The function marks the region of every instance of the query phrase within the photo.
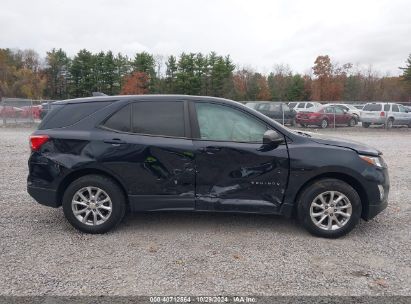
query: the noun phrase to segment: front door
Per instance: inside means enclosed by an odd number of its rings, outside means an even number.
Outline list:
[[[193,142],[195,154],[196,180],[196,210],[203,210],[253,212],[273,212],[277,211],[282,202],[288,179],[289,163],[287,148],[285,142],[276,148],[269,151],[261,151],[263,135],[270,127],[256,117],[237,108],[216,103],[204,102],[196,102],[192,104],[193,130],[195,138]]]

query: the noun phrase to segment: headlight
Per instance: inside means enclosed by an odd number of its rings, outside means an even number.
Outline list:
[[[378,157],[369,156],[363,155],[359,155],[360,158],[365,161],[371,165],[373,165],[377,167],[381,168],[385,167],[385,163],[382,158]]]

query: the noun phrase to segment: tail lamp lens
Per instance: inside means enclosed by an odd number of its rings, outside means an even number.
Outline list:
[[[42,145],[48,141],[50,137],[47,135],[33,135],[31,136],[30,137],[30,146],[32,151],[39,151]]]
[[[383,117],[385,116],[385,112],[381,111],[383,112],[380,112],[380,116]]]

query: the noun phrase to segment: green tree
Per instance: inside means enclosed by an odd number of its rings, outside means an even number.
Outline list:
[[[71,96],[76,97],[82,97],[91,96],[92,91],[96,91],[97,85],[96,86],[95,65],[95,57],[92,53],[85,49],[79,51],[73,59],[69,69],[70,75],[70,92]]]
[[[157,79],[156,74],[156,63],[155,59],[153,55],[146,52],[136,53],[133,63],[132,61],[133,72],[144,72],[149,78],[149,93],[153,93],[155,89]]]
[[[290,101],[299,101],[304,100],[304,80],[302,76],[298,74],[297,74],[293,76],[292,77],[287,89],[287,100]]]
[[[52,99],[61,99],[68,98],[69,94],[68,89],[68,84],[70,60],[66,53],[61,49],[53,49],[46,54],[46,64],[45,73],[47,77],[46,90],[46,95]]]
[[[169,56],[166,62],[166,80],[165,78],[166,86],[166,92],[171,94],[176,93],[176,76],[178,68],[177,64],[177,60],[175,56],[171,55],[172,56]]]

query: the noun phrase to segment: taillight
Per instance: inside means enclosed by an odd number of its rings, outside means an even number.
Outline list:
[[[32,151],[36,151],[40,150],[41,146],[48,141],[50,137],[47,135],[31,135],[30,138],[30,146]]]
[[[385,116],[385,112],[381,111],[383,112],[380,112],[380,117],[384,117]]]

